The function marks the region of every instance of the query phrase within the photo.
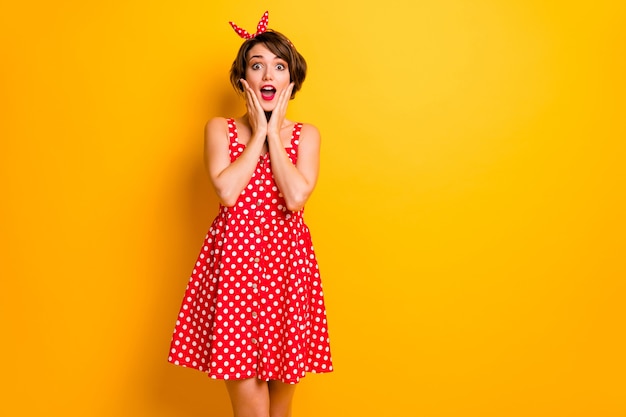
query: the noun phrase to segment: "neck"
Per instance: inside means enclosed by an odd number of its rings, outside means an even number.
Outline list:
[[[281,129],[286,128],[292,124],[289,120],[285,119],[282,124]],[[269,122],[270,119],[272,114],[272,111],[265,111],[266,120]],[[246,121],[247,124],[249,125],[248,119],[250,115],[246,112],[241,118]]]

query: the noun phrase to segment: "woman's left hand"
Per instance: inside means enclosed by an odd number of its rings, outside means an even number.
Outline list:
[[[267,126],[268,136],[275,135],[276,137],[280,137],[280,131],[286,115],[287,107],[293,91],[294,84],[295,83],[291,82],[288,87],[281,92],[278,97],[276,106],[273,111]]]

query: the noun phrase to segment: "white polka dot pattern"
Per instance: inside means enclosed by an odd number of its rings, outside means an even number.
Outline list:
[[[254,377],[264,380],[279,380],[286,383],[296,383],[308,372],[322,373],[332,371],[332,367],[323,294],[319,271],[308,228],[303,221],[303,210],[292,212],[288,210],[272,176],[269,154],[261,156],[250,181],[233,207],[221,207],[208,232],[187,286],[170,347],[169,362],[203,371],[214,379],[242,379]],[[231,161],[235,160],[246,147],[238,142],[236,125],[233,119],[228,119]],[[294,128],[290,147],[285,149],[292,160],[296,164],[301,124],[297,123]]]

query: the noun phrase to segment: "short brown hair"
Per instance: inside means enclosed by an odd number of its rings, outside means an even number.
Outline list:
[[[242,92],[243,88],[239,79],[245,79],[245,75],[247,64],[247,55],[251,48],[260,43],[264,44],[267,48],[279,58],[286,61],[290,75],[290,80],[294,85],[291,98],[295,98],[295,93],[300,89],[306,76],[307,66],[305,59],[285,36],[278,32],[271,30],[265,32],[245,41],[241,46],[230,70],[230,81],[236,91]]]

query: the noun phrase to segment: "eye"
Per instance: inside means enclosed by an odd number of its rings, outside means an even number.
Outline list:
[[[251,65],[251,69],[256,70],[260,69],[263,66],[259,63],[255,63]]]
[[[281,71],[286,70],[287,68],[286,64],[280,63],[276,65],[276,69],[280,70]]]

